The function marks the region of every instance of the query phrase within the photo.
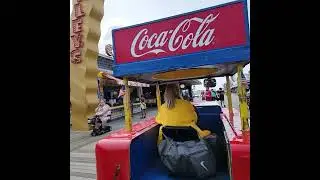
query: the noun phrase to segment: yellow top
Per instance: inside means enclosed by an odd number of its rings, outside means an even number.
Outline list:
[[[176,99],[175,106],[174,108],[170,109],[166,108],[166,103],[161,106],[156,117],[156,122],[164,126],[190,126],[194,128],[198,133],[199,137],[203,137],[208,135],[212,133],[211,132],[207,130],[202,130],[196,125],[198,118],[193,106],[189,101],[178,99]],[[158,142],[162,141],[162,127],[161,125],[159,132]]]

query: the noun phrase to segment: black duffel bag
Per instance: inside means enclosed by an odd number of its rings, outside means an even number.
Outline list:
[[[168,169],[172,175],[182,176],[186,176],[198,178],[206,178],[215,175],[216,171],[216,160],[214,155],[211,149],[205,140],[197,138],[197,139],[182,141],[177,141],[171,137],[167,136],[165,133],[169,131],[163,131],[163,136],[164,138],[158,146],[158,151],[160,156],[163,163]],[[194,128],[189,127],[194,131]]]

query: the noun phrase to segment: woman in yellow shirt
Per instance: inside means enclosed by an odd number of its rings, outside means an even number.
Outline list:
[[[199,137],[203,138],[204,137],[209,135],[212,133],[208,130],[201,130],[196,124],[198,119],[197,115],[193,106],[189,101],[183,100],[182,99],[179,92],[179,87],[175,84],[169,84],[166,88],[164,95],[164,98],[165,102],[160,108],[156,117],[156,122],[162,125],[159,130],[159,136],[158,141],[159,143],[162,139],[162,126],[190,126],[195,129],[198,133]]]

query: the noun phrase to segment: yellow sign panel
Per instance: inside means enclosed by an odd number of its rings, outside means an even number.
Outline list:
[[[151,78],[158,80],[172,80],[185,79],[189,79],[193,78],[202,77],[213,75],[217,72],[217,69],[215,68],[199,68],[195,69],[189,69],[172,71],[163,73],[156,74]]]

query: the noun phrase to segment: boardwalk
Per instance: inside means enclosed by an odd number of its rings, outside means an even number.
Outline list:
[[[98,140],[103,138],[105,135],[95,137],[91,137],[89,132],[75,132],[70,130],[70,180],[96,180],[96,175],[95,152],[95,145]],[[123,118],[112,121],[110,124],[114,130],[121,129],[124,125],[124,118]],[[156,113],[156,109],[149,109],[147,115],[148,116],[154,116]],[[134,115],[133,119],[133,123],[140,121],[140,114]]]

